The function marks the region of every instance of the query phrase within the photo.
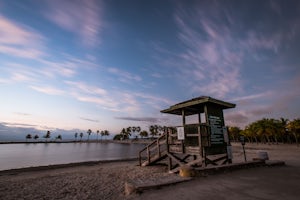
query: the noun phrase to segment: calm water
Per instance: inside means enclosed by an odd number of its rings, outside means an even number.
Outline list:
[[[127,144],[105,143],[35,143],[31,143],[29,144],[0,144],[0,170],[12,169],[26,167],[37,166],[41,166],[53,164],[62,164],[88,161],[109,160],[131,158],[135,158],[138,156],[138,152],[145,146],[141,144]]]

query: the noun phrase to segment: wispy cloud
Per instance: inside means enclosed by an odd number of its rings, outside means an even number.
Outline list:
[[[117,99],[114,96],[112,91],[108,93],[105,89],[98,86],[88,84],[83,82],[77,81],[65,81],[66,85],[69,87],[68,90],[68,94],[70,95],[79,101],[91,103],[95,104],[101,107],[102,108],[114,111],[118,111],[119,104]]]
[[[182,61],[175,60],[182,64],[180,77],[188,81],[183,82],[191,87],[191,92],[196,93],[203,93],[221,98],[226,97],[230,95],[244,92],[245,88],[245,83],[242,76],[246,66],[248,67],[250,62],[254,65],[252,71],[262,65],[261,61],[268,59],[275,61],[271,56],[277,55],[282,46],[285,45],[283,41],[288,41],[291,30],[298,30],[293,28],[295,23],[292,19],[291,23],[286,23],[284,27],[274,22],[277,21],[268,17],[261,19],[261,24],[265,24],[267,27],[255,25],[251,26],[246,26],[250,19],[246,19],[239,12],[235,12],[221,2],[213,2],[209,5],[203,2],[196,5],[197,9],[187,12],[179,7],[174,18],[179,30],[177,34],[178,38],[183,44],[183,51],[181,54]],[[264,64],[264,68],[272,69],[272,64]],[[279,20],[281,16],[277,16]]]
[[[248,115],[243,111],[237,111],[239,112],[234,112],[226,114],[225,112],[224,116],[225,114],[224,118],[226,119],[226,125],[233,126],[237,126],[242,127],[246,124],[250,122],[248,121],[252,118],[248,116],[250,115]]]
[[[0,78],[0,84],[7,84],[11,82],[10,80],[5,78],[6,79]]]
[[[119,77],[119,81],[127,83],[131,83],[133,81],[140,81],[142,80],[140,76],[127,72],[129,71],[120,70],[122,69],[112,68],[108,68],[108,72],[114,75]]]
[[[32,114],[20,112],[14,112],[14,114],[24,116],[30,116]]]
[[[93,119],[82,117],[79,118],[86,121],[95,122],[93,123],[98,123],[100,121],[98,120]]]
[[[115,119],[124,120],[131,121],[144,122],[157,123],[161,121],[162,120],[157,118],[151,117],[115,117]]]
[[[107,93],[107,91],[105,89],[98,87],[86,84],[87,83],[80,82],[70,81],[66,81],[64,82],[70,86],[72,86],[72,88],[77,88],[78,91],[79,89],[79,93],[84,93],[96,95],[106,95]]]
[[[30,88],[39,92],[44,93],[50,95],[61,95],[65,93],[63,90],[56,88],[52,86],[32,86],[34,85],[30,86]]]
[[[94,46],[99,45],[100,41],[99,38],[99,34],[103,26],[102,17],[101,19],[102,7],[103,6],[100,1],[96,1],[92,0],[88,1],[81,1],[79,0],[71,1],[49,0],[48,3],[49,4],[48,11],[45,12],[46,17],[51,21],[56,24],[61,28],[76,34],[80,37],[83,44],[89,46]]]
[[[269,97],[272,95],[274,95],[274,92],[270,91],[266,91],[266,92],[255,94],[245,96],[239,97],[232,99],[228,100],[230,101],[239,102],[248,101],[250,100],[262,98]]]
[[[236,91],[241,89],[240,72],[241,57],[242,55],[240,51],[234,51],[231,44],[234,40],[227,27],[216,22],[204,16],[199,17],[198,13],[190,17],[200,20],[187,20],[184,14],[179,12],[175,17],[175,19],[179,29],[178,38],[185,46],[184,52],[181,55],[185,67],[181,69],[183,71],[184,79],[191,80],[184,84],[189,84],[192,90],[192,93],[203,93],[219,97],[223,97],[231,91]],[[191,24],[190,21],[195,21],[199,24]],[[194,84],[200,80],[202,84]]]
[[[31,58],[29,59],[38,58],[45,54],[41,49],[41,45],[43,37],[34,31],[28,28],[10,20],[0,15],[0,52],[7,55],[25,58]]]

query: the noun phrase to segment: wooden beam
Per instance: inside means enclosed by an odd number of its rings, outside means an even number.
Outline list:
[[[184,128],[186,123],[185,115],[185,111],[186,110],[182,109],[182,124]],[[181,147],[182,153],[185,153],[184,140],[182,140],[181,143]]]
[[[179,159],[170,153],[167,153],[168,157],[169,157],[174,161],[181,167],[181,166],[185,166],[184,165],[182,162],[181,163]]]

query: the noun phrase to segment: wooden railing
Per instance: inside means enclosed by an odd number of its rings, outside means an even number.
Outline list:
[[[183,153],[194,155],[202,155],[203,153],[202,148],[209,146],[209,133],[210,127],[205,124],[190,124],[185,126],[185,140],[178,140],[177,132],[171,132],[165,131],[165,133],[154,141],[144,148],[139,152],[139,164],[140,166],[144,165],[148,165],[159,160],[159,159],[164,157],[168,153],[174,153],[185,154]]]
[[[168,152],[167,138],[168,138],[166,133],[165,133],[150,144],[144,148],[139,152],[139,165],[142,166],[142,162],[143,163],[147,161],[148,165],[149,164],[152,162],[154,157],[157,158],[159,158],[163,155],[161,154]]]

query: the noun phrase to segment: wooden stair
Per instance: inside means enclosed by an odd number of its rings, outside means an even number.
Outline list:
[[[168,144],[167,138],[167,134],[165,134],[158,138],[139,152],[139,165],[144,167],[147,166],[155,164],[160,161],[167,159],[169,160],[169,168],[170,172],[175,173],[179,171],[181,167],[186,166],[191,166],[196,164],[200,164],[201,165],[202,160],[201,156],[200,158],[194,158],[194,155],[186,154],[180,154],[173,152],[170,151]]]
[[[154,141],[139,152],[139,162],[140,166],[146,166],[154,164],[166,158],[167,156],[168,151],[167,142],[167,137],[165,134],[158,138]]]

